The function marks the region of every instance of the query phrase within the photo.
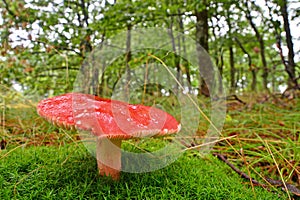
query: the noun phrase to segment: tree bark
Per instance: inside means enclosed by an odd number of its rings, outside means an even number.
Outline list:
[[[227,22],[228,26],[229,44],[229,55],[230,73],[230,92],[233,93],[235,92],[236,84],[235,75],[236,71],[235,67],[234,52],[232,38],[232,28],[230,14],[231,13],[227,12]]]
[[[200,8],[200,10],[195,9],[196,23],[196,38],[197,46],[198,60],[200,75],[199,94],[201,94],[208,97],[210,95],[209,92],[209,88],[212,84],[213,78],[213,72],[206,66],[204,66],[208,63],[206,62],[202,51],[203,51],[201,47],[203,47],[207,52],[209,51],[208,38],[209,34],[208,25],[208,15],[207,4],[207,0],[202,0],[202,5],[204,6]]]
[[[262,76],[263,80],[263,85],[266,90],[269,91],[267,86],[268,84],[268,68],[266,59],[265,54],[265,46],[264,42],[263,37],[257,28],[255,24],[251,15],[250,10],[248,3],[248,0],[245,1],[246,11],[246,17],[248,20],[251,26],[255,33],[255,35],[259,43],[260,49],[260,54],[262,65],[263,72]],[[252,70],[252,76],[254,72]]]
[[[179,54],[181,58],[182,57],[186,58],[187,55],[186,50],[186,45],[184,33],[184,25],[182,17],[182,15],[179,15],[179,26],[180,32],[182,35],[180,36],[181,42],[182,51],[183,55]],[[187,77],[187,82],[189,91],[190,93],[192,89],[191,84],[191,79],[190,68],[190,64],[189,66],[186,62],[185,68],[185,72]],[[179,8],[178,10],[178,14],[182,13],[181,12]],[[180,50],[181,52],[181,49]]]
[[[291,87],[296,87],[299,89],[300,89],[296,78],[296,65],[294,59],[295,54],[294,53],[292,37],[290,28],[288,15],[287,6],[287,0],[282,0],[281,3],[281,13],[283,18],[284,24],[284,28],[286,35],[286,41],[288,49],[288,63],[286,66],[286,70],[289,76],[289,78],[288,85]]]
[[[239,38],[235,37],[235,41],[236,41],[239,47],[240,47],[244,54],[246,54],[248,58],[248,63],[249,69],[251,72],[252,78],[251,89],[252,91],[256,91],[257,78],[256,75],[256,69],[253,69],[252,64],[252,59],[250,55],[239,40],[237,39]],[[242,88],[244,84],[243,81],[242,79],[242,81]],[[241,78],[243,77],[243,73],[241,73]]]
[[[205,0],[201,1],[203,2],[204,8],[203,8],[200,10],[196,10],[195,14],[196,16],[196,41],[207,51],[209,51],[208,36],[209,38],[208,15],[208,11],[206,7],[207,5],[207,1]]]
[[[129,97],[130,91],[129,85],[130,85],[131,76],[131,72],[129,63],[131,59],[131,26],[132,25],[128,24],[127,29],[126,47],[126,76],[125,93],[126,99],[130,98]]]
[[[176,78],[179,83],[182,83],[181,78],[180,60],[180,56],[179,58],[180,52],[179,54],[180,48],[180,37],[178,41],[178,46],[176,49],[176,43],[173,32],[173,19],[170,24],[169,30],[168,32],[171,39],[172,45],[172,49],[174,53],[174,65],[176,69],[177,75],[176,73]],[[175,93],[178,94],[179,90],[179,86],[180,85],[176,84],[175,89]]]
[[[234,46],[230,45],[229,50],[229,54],[230,70],[230,92],[233,93],[235,92],[236,85],[235,76],[235,70],[236,72],[235,68],[234,57],[233,47]]]

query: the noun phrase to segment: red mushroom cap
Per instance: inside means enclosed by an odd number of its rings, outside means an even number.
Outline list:
[[[40,101],[37,107],[38,114],[57,125],[69,128],[75,127],[81,130],[91,131],[95,135],[101,137],[126,139],[128,138],[165,135],[175,133],[180,130],[180,125],[176,120],[176,119],[166,112],[156,108],[142,105],[135,105],[115,100],[106,99],[87,94],[75,93],[66,94],[50,98]]]

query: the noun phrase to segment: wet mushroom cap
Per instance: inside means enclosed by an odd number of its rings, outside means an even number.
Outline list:
[[[93,95],[77,93],[68,93],[63,95],[57,96],[40,101],[37,107],[38,114],[56,125],[67,128],[77,128],[77,129],[89,131],[96,136],[101,137],[124,139],[139,137],[143,137],[167,135],[175,133],[180,130],[180,125],[175,118],[166,112],[156,108],[142,105],[129,104],[125,102],[97,97]]]
[[[168,135],[180,131],[180,124],[169,114],[157,108],[141,105],[135,105],[124,102],[102,98],[87,94],[73,93],[66,94],[46,99],[39,102],[37,108],[39,115],[59,126],[70,128],[75,128],[91,132],[93,135],[97,136],[96,149],[97,165],[101,176],[110,176],[115,180],[120,179],[121,161],[121,146],[122,140],[137,137],[146,137]]]

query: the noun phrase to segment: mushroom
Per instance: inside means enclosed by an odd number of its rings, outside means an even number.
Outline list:
[[[39,115],[56,125],[61,127],[88,131],[97,137],[96,146],[96,155],[99,172],[101,176],[111,176],[113,180],[118,180],[120,176],[121,164],[121,146],[122,140],[135,138],[170,135],[176,133],[180,130],[180,125],[173,116],[157,108],[141,105],[129,104],[125,102],[102,98],[90,94],[74,93],[68,93],[63,95],[57,96],[43,100],[38,103],[37,110]]]

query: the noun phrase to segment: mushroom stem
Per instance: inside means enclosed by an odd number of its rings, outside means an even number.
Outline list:
[[[122,141],[121,139],[117,139],[99,138],[97,141],[96,153],[98,168],[99,172],[101,176],[111,176],[112,179],[117,180],[118,180],[120,176],[121,164],[121,145]]]

